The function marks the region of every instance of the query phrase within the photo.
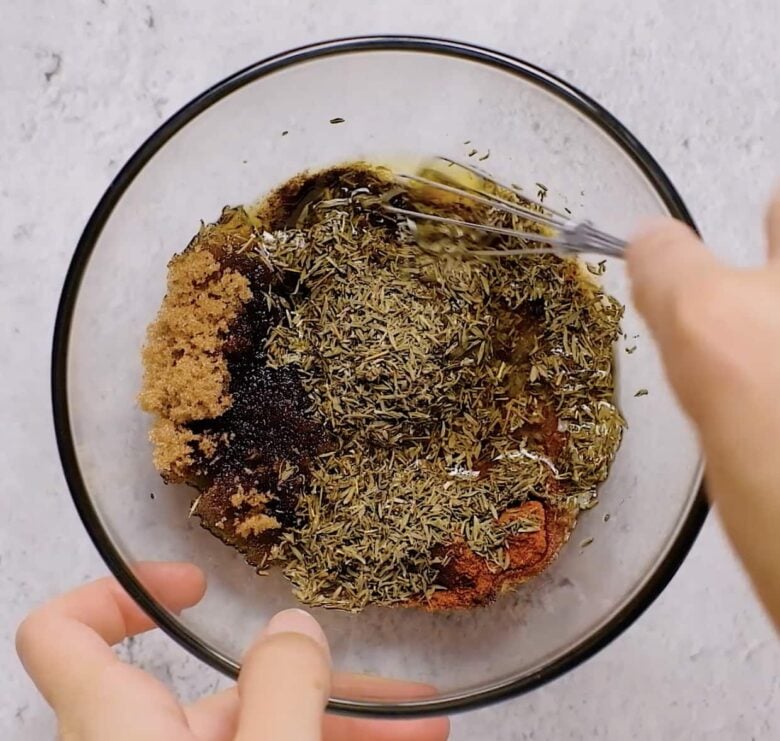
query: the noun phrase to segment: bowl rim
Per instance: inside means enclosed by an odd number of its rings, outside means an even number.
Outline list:
[[[71,325],[80,285],[90,257],[105,224],[127,188],[157,151],[182,128],[216,102],[248,83],[285,68],[334,55],[378,51],[419,52],[453,57],[509,72],[559,98],[600,128],[643,173],[672,215],[697,229],[686,206],[663,169],[629,130],[597,102],[572,85],[536,65],[488,48],[442,38],[408,35],[377,35],[342,38],[306,45],[268,57],[241,70],[215,84],[189,102],[156,129],[133,154],[112,181],[92,213],[79,240],[65,277],[56,315],[52,348],[51,389],[55,434],[64,474],[78,514],[101,557],[126,591],[166,634],[205,664],[235,679],[241,666],[206,643],[163,607],[139,581],[103,526],[80,473],[70,422],[67,387],[67,365]],[[474,691],[463,691],[440,698],[388,703],[330,698],[327,710],[343,714],[393,717],[437,715],[472,709],[528,692],[564,674],[598,652],[629,627],[662,592],[686,557],[708,514],[708,505],[701,480],[702,467],[700,463],[698,489],[666,553],[632,598],[606,623],[555,660],[526,676],[505,680]]]

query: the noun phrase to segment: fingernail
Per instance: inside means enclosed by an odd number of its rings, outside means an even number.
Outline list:
[[[274,615],[263,632],[265,637],[281,633],[296,633],[307,636],[323,647],[328,648],[327,640],[318,622],[308,613],[299,609],[288,609]]]

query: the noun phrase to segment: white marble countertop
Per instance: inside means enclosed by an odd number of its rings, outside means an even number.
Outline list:
[[[50,341],[54,312],[63,275],[83,224],[109,181],[133,150],[163,119],[212,82],[268,54],[314,40],[362,33],[403,32],[453,37],[498,48],[553,70],[597,98],[629,126],[668,171],[715,249],[739,262],[755,261],[761,253],[761,206],[780,170],[780,4],[775,0],[713,0],[705,2],[593,0],[589,2],[498,0],[488,4],[460,1],[277,0],[253,3],[230,0],[153,0],[132,4],[117,0],[4,2],[0,30],[0,372],[0,464],[4,515],[0,527],[0,732],[3,739],[44,739],[54,737],[53,718],[17,664],[11,643],[15,625],[31,606],[66,587],[105,572],[76,516],[62,476],[53,438],[48,385]],[[453,719],[454,739],[771,739],[780,737],[780,649],[713,516],[692,552],[671,585],[636,625],[584,666],[526,697]],[[226,682],[158,633],[135,639],[122,654],[170,683],[186,699]]]

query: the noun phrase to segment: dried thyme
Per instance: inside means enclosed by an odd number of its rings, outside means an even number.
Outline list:
[[[429,192],[399,188],[389,175],[375,170],[373,192],[348,194],[326,187],[294,228],[258,235],[249,252],[296,279],[300,290],[284,298],[270,291],[266,299],[285,317],[272,331],[265,346],[270,367],[294,366],[312,400],[311,411],[333,434],[338,443],[311,471],[310,492],[298,502],[299,527],[284,532],[267,560],[281,564],[299,599],[308,604],[352,609],[417,599],[437,588],[436,577],[448,545],[459,538],[499,570],[505,565],[505,542],[511,534],[537,531],[541,524],[529,519],[500,524],[500,513],[533,497],[561,506],[590,507],[620,441],[623,421],[613,402],[612,350],[623,308],[591,283],[581,263],[550,256],[503,262],[469,259],[462,245],[479,244],[485,237],[436,227],[410,232],[405,224],[371,221],[370,198],[390,190],[425,207]],[[515,215],[481,209],[471,217],[497,225],[539,229]],[[450,206],[462,215],[463,203]],[[556,429],[543,429],[552,420]]]
[[[468,254],[474,249],[517,247],[513,239],[439,223],[413,224],[378,207],[384,202],[537,233],[543,228],[519,216],[443,195],[441,190],[397,179],[389,171],[356,164],[296,179],[254,208],[226,210],[217,224],[204,227],[188,249],[191,258],[213,257],[213,267],[252,286],[239,294],[246,313],[210,341],[209,348],[230,347],[229,390],[217,413],[176,428],[187,465],[211,476],[190,509],[214,534],[242,550],[261,571],[278,564],[293,584],[297,597],[307,604],[358,610],[368,605],[419,602],[445,589],[443,574],[457,564],[456,552],[467,553],[490,578],[509,568],[513,544],[520,541],[538,552],[556,519],[567,536],[577,510],[591,508],[620,441],[624,423],[614,403],[613,345],[619,336],[622,306],[598,287],[584,263],[551,255],[500,261]],[[455,182],[449,165],[420,171],[428,178]],[[494,185],[496,194],[532,208],[542,208]],[[210,296],[193,284],[194,296],[208,308]]]

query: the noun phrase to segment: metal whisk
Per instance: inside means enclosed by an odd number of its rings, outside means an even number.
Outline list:
[[[545,227],[546,233],[531,232],[500,226],[476,223],[446,216],[398,207],[386,202],[380,206],[386,211],[416,221],[427,221],[516,238],[522,243],[543,244],[547,247],[524,246],[517,248],[468,250],[468,255],[491,257],[520,256],[554,253],[568,255],[578,253],[589,253],[610,257],[623,258],[626,245],[625,241],[610,235],[596,228],[588,221],[574,220],[525,195],[517,187],[500,182],[481,168],[441,156],[437,159],[451,166],[456,166],[478,177],[482,182],[491,184],[502,190],[513,193],[521,200],[521,204],[510,201],[495,194],[467,186],[458,186],[442,183],[422,176],[405,174],[397,175],[400,179],[437,189],[508,214],[516,215]]]

